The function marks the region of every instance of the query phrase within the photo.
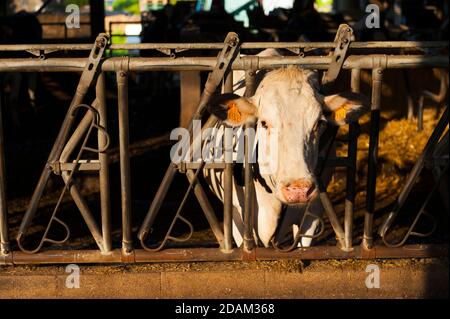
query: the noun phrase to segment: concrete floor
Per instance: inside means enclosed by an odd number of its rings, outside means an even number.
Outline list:
[[[305,264],[299,261],[289,261],[236,263],[185,263],[129,265],[95,266],[79,265],[79,288],[68,288],[66,284],[77,284],[66,270],[66,266],[12,267],[0,267],[0,298],[287,298],[291,299],[298,298],[448,298],[448,277],[449,269],[448,260],[428,259],[414,260],[369,260],[359,261],[353,260],[312,262]],[[366,267],[371,264],[379,267],[380,288],[366,288],[366,279],[372,272]]]

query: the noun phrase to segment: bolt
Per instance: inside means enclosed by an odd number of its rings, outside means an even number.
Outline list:
[[[229,45],[233,47],[235,47],[237,44],[237,39],[238,38],[234,37],[230,39]]]
[[[102,39],[97,40],[96,44],[101,48],[105,47],[106,43],[106,42],[105,38],[100,38]]]

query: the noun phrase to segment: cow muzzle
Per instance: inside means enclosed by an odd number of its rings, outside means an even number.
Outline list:
[[[300,179],[284,185],[280,188],[285,199],[288,204],[293,204],[306,203],[316,196],[317,193],[315,185],[313,181],[305,179]]]

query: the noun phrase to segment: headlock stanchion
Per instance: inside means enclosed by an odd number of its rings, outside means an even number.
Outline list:
[[[378,142],[383,74],[388,69],[425,68],[435,67],[448,70],[448,57],[446,53],[429,55],[425,49],[432,48],[448,51],[448,42],[354,42],[352,29],[346,25],[340,25],[334,42],[309,43],[305,42],[285,43],[240,43],[237,34],[230,32],[223,43],[197,43],[161,44],[151,43],[116,45],[107,45],[108,38],[104,33],[98,36],[94,45],[0,45],[0,51],[11,52],[22,51],[43,53],[45,59],[0,58],[0,72],[82,72],[79,84],[18,231],[16,238],[21,251],[13,251],[9,248],[5,170],[2,127],[0,122],[0,264],[57,263],[95,263],[169,261],[259,260],[285,258],[319,259],[338,258],[381,258],[448,256],[448,245],[404,245],[409,235],[419,235],[413,229],[421,215],[426,215],[424,208],[431,195],[426,200],[405,237],[398,243],[387,242],[386,235],[423,167],[431,167],[436,183],[432,191],[439,189],[442,194],[448,194],[448,186],[443,176],[448,174],[448,133],[443,133],[449,120],[447,107],[426,147],[410,175],[396,205],[380,229],[380,233],[386,245],[373,246],[373,216],[376,201],[375,194]],[[321,246],[297,248],[301,238],[307,236],[299,231],[290,244],[272,242],[273,248],[257,247],[253,237],[255,201],[253,168],[248,158],[252,145],[251,139],[245,134],[244,175],[244,232],[242,248],[234,248],[232,235],[233,211],[233,160],[222,163],[208,163],[203,159],[196,162],[183,161],[170,164],[137,234],[142,250],[134,246],[132,228],[128,101],[128,72],[177,71],[210,71],[196,111],[190,122],[189,131],[194,132],[193,121],[204,118],[206,106],[222,83],[222,92],[228,93],[233,91],[233,70],[245,71],[246,96],[252,96],[256,89],[256,71],[296,65],[309,69],[323,70],[322,93],[330,93],[337,77],[344,70],[351,70],[351,91],[360,92],[361,70],[366,69],[372,72],[371,118],[365,222],[362,246],[353,246],[353,218],[355,202],[357,140],[360,129],[357,122],[349,124],[347,157],[332,156],[330,151],[337,132],[337,127],[329,127],[321,138],[317,176],[328,166],[346,168],[346,193],[343,219],[337,216],[323,183],[318,177],[319,195],[337,240],[337,247]],[[106,123],[105,72],[115,72],[117,78],[122,231],[122,249],[114,249],[111,237],[111,211],[107,147],[109,139]],[[95,250],[71,250],[41,249],[44,243],[63,243],[70,233],[66,224],[56,214],[66,190],[70,193],[99,249]],[[220,248],[172,248],[168,242],[188,241],[193,231],[192,225],[181,213],[191,191],[195,195],[217,241]],[[62,176],[64,187],[42,237],[35,246],[25,240],[51,172]],[[159,243],[149,243],[155,220],[177,172],[185,174],[189,184],[167,232]],[[223,226],[219,221],[198,178],[202,171],[209,168],[223,170],[224,189]],[[101,226],[97,224],[77,185],[74,174],[86,170],[99,171]],[[157,50],[168,55],[154,58],[134,57],[102,57],[106,48],[119,49]],[[240,56],[242,49],[288,49],[294,56]],[[53,58],[45,55],[60,50],[73,50],[90,51],[89,58]],[[179,52],[200,49],[219,50],[218,57],[178,57]],[[66,230],[65,238],[56,240],[48,237],[53,223],[60,223]],[[224,156],[229,159],[232,155],[232,137],[224,134]],[[178,222],[186,224],[189,230],[183,237],[176,237],[172,232]],[[96,97],[91,105],[83,104],[86,93],[95,84]],[[201,133],[217,124],[218,119],[212,114],[200,129]],[[355,54],[360,49],[389,50],[389,54]],[[98,148],[87,147],[88,138],[97,131]],[[98,152],[98,160],[82,160],[84,152]],[[201,136],[194,136],[187,146],[179,143],[179,147],[201,145]],[[319,231],[309,237],[315,238],[321,235],[325,227],[323,220],[319,218]],[[75,114],[82,110],[87,112],[75,128]],[[314,218],[307,208],[302,220],[298,221],[301,230],[306,218]],[[328,55],[315,56],[313,49],[327,50]],[[70,160],[78,144],[82,144],[74,159]],[[438,101],[445,87],[441,85]],[[403,54],[409,50],[414,50],[414,54]],[[417,54],[417,49],[423,50],[423,54]]]
[[[408,177],[404,186],[392,210],[386,218],[379,230],[379,234],[383,238],[383,242],[390,247],[398,247],[404,244],[410,236],[425,237],[430,236],[437,226],[433,216],[427,213],[425,209],[432,196],[441,184],[448,184],[444,177],[448,173],[449,157],[448,143],[449,141],[449,131],[444,132],[449,123],[448,104],[437,125],[429,139],[422,153],[419,157]],[[435,184],[429,192],[412,223],[402,239],[395,243],[390,242],[386,237],[388,232],[401,209],[405,203],[412,189],[424,167],[428,167],[433,170],[435,179]],[[414,230],[417,223],[422,215],[427,217],[433,220],[433,227],[426,233],[420,233]],[[448,193],[443,196],[444,203],[446,200],[448,210]]]
[[[108,41],[108,36],[105,34],[100,34],[96,39],[81,77],[74,96],[69,107],[68,111],[53,147],[48,158],[46,165],[42,173],[23,219],[16,237],[18,244],[22,251],[32,253],[37,252],[42,246],[44,242],[61,243],[65,242],[68,238],[70,233],[68,226],[55,216],[67,187],[78,207],[101,251],[104,251],[103,239],[93,218],[87,206],[75,184],[72,184],[72,176],[75,171],[79,169],[81,164],[79,162],[82,151],[87,150],[99,152],[103,152],[106,150],[96,150],[89,148],[85,145],[93,127],[100,131],[104,131],[100,126],[98,122],[98,114],[94,107],[84,105],[88,111],[80,124],[75,131],[73,135],[66,144],[67,139],[76,117],[76,111],[80,106],[88,90],[94,82],[99,69],[100,63]],[[53,212],[45,232],[37,248],[31,251],[24,248],[22,244],[23,237],[26,233],[35,214],[40,200],[41,199],[52,170],[56,165],[56,172],[60,171],[66,185]],[[89,133],[87,134],[76,160],[70,169],[71,173],[68,176],[66,171],[58,167],[61,163],[65,163],[84,132],[89,126]],[[56,221],[66,229],[66,237],[62,240],[47,239],[47,235],[53,221]],[[103,133],[107,136],[106,132]]]
[[[239,40],[237,34],[230,32],[225,39],[222,51],[218,54],[216,66],[209,75],[197,109],[190,123],[188,130],[193,131],[193,121],[201,119],[207,104],[210,99],[223,79],[226,72],[229,68],[230,63],[236,56]],[[148,235],[170,185],[176,173],[177,169],[176,165],[170,164],[159,188],[141,227],[138,233],[138,236],[144,249],[150,249],[145,245],[145,240]],[[180,207],[183,206],[187,196],[194,185],[196,190],[195,193],[221,247],[224,248],[223,235],[218,222],[203,190],[197,180],[197,176],[203,167],[203,163],[200,164],[195,175],[192,170],[188,170],[187,174],[190,184]],[[182,220],[191,227],[190,223],[180,215],[182,209],[179,209],[171,226],[163,242],[164,244],[169,239],[175,239],[170,233],[177,218]],[[214,126],[216,120],[212,115],[201,130]],[[177,241],[186,241],[190,236],[183,239],[178,238]],[[194,136],[194,139],[202,137]],[[192,142],[197,144],[197,141]]]

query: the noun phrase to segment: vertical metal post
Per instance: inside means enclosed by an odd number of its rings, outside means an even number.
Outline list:
[[[378,151],[379,130],[380,116],[380,107],[382,86],[383,70],[382,68],[376,68],[372,70],[372,86],[371,109],[370,134],[368,166],[367,188],[366,207],[364,226],[364,232],[362,245],[366,249],[372,248],[373,244],[373,215],[375,206],[376,188],[377,161]]]
[[[351,88],[352,92],[359,93],[360,93],[360,87],[361,73],[361,69],[351,69]]]
[[[225,128],[224,137],[224,157],[225,161],[224,178],[224,196],[223,200],[224,204],[224,251],[228,252],[232,251],[232,225],[233,193],[233,128]]]
[[[253,125],[249,124],[245,124],[244,147],[245,147],[244,154],[244,177],[245,187],[244,210],[244,234],[243,243],[244,251],[249,252],[253,249],[255,245],[253,233],[254,204],[255,198],[252,165],[250,160],[253,149],[253,142],[249,134],[250,130],[253,129]],[[255,77],[258,61],[256,56],[256,59],[250,59],[245,72],[245,82],[246,86],[245,97],[249,97],[253,95],[255,91]]]
[[[233,248],[232,239],[232,230],[233,198],[233,128],[225,128],[224,137],[224,157],[225,161],[224,178],[224,196],[223,200],[224,204],[224,216],[223,220],[224,234],[224,252],[231,252]],[[233,73],[231,69],[229,69],[225,76],[223,83],[223,93],[231,93],[233,89]]]
[[[117,72],[118,100],[118,111],[119,133],[120,166],[121,178],[121,197],[122,219],[122,249],[125,254],[128,254],[132,252],[132,236],[131,213],[130,165],[129,152],[129,128],[128,105],[128,76],[127,71],[123,70]]]
[[[348,136],[349,140],[348,145],[348,155],[347,153],[348,163],[346,177],[346,194],[345,205],[344,228],[344,240],[345,250],[350,251],[354,249],[352,248],[353,242],[353,228],[354,210],[356,174],[357,154],[357,142],[359,126],[358,123],[349,123],[349,132]],[[351,90],[356,93],[360,93],[360,85],[361,69],[351,69]]]
[[[6,178],[5,159],[4,148],[3,125],[2,115],[3,99],[3,95],[0,91],[0,255],[5,255],[9,253],[9,243],[8,228],[7,211],[6,188]],[[4,90],[2,86],[0,86],[0,90]]]
[[[111,211],[110,194],[109,171],[109,167],[108,156],[106,152],[99,153],[100,168],[99,175],[100,197],[102,228],[103,245],[105,252],[110,252],[112,248],[111,231]],[[99,125],[107,131],[107,115],[105,91],[105,73],[100,73],[97,80],[96,89],[97,109],[99,113]],[[106,136],[99,131],[98,134],[98,147],[101,148],[108,142]]]

